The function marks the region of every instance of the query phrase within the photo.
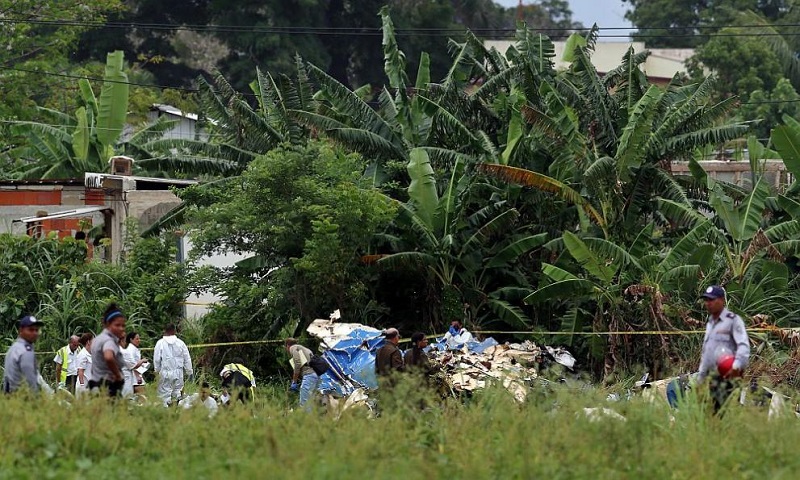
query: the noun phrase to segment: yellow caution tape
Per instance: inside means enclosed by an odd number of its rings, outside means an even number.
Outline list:
[[[680,330],[660,331],[656,330],[646,331],[615,331],[581,332],[535,331],[511,331],[489,330],[477,330],[471,332],[477,334],[495,334],[528,335],[534,336],[538,335],[551,336],[561,335],[570,336],[579,336],[644,335],[693,335],[704,334],[706,330]],[[272,339],[270,340],[261,340],[226,342],[208,343],[187,345],[189,349],[216,347],[264,344],[274,344],[283,343],[285,339]],[[763,328],[746,329],[748,333],[800,332],[800,327],[781,327]],[[34,352],[38,355],[55,355],[55,350],[45,352]],[[445,334],[432,334],[424,338],[440,338]],[[411,338],[402,338],[399,343],[411,342]],[[146,351],[152,351],[155,347],[146,347],[139,350]],[[0,352],[0,356],[4,356],[6,352]]]

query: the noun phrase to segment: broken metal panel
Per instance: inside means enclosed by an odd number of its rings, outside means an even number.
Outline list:
[[[538,369],[546,357],[572,370],[575,365],[575,358],[563,348],[541,347],[530,341],[501,345],[491,337],[480,342],[471,341],[455,349],[449,349],[443,339],[430,347],[427,352],[433,364],[438,365],[444,381],[453,392],[469,392],[484,388],[493,383],[501,384],[520,402],[525,402],[529,386],[538,376]],[[319,339],[324,350],[323,355],[331,365],[331,371],[322,376],[320,392],[348,396],[357,391],[362,392],[366,389],[373,390],[377,388],[377,380],[374,370],[375,352],[384,342],[381,331],[371,327],[353,323],[337,323],[333,315],[330,320],[315,320],[307,329],[308,333]]]

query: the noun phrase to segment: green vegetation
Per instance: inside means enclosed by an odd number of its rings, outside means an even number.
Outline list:
[[[55,132],[23,123],[29,134],[16,151],[28,151],[33,165],[84,157],[96,165],[105,153],[131,151],[148,174],[203,172],[207,181],[179,192],[185,203],[144,234],[153,235],[179,227],[192,235],[196,255],[229,252],[249,256],[231,268],[190,270],[136,267],[129,282],[117,282],[132,300],[130,310],[153,324],[178,313],[177,301],[189,289],[214,291],[224,298],[197,326],[209,340],[261,340],[303,333],[310,322],[340,308],[344,320],[439,333],[451,318],[462,318],[468,328],[564,332],[553,342],[569,343],[583,367],[611,382],[635,370],[676,374],[693,354],[682,339],[664,335],[633,340],[626,335],[592,336],[593,331],[691,330],[702,324],[696,293],[709,284],[722,283],[730,290],[730,308],[755,322],[782,327],[794,327],[800,306],[795,260],[800,248],[800,183],[778,192],[763,170],[765,158],[781,158],[795,179],[800,172],[800,123],[785,114],[767,142],[748,138],[751,173],[744,187],[711,178],[697,161],[708,151],[741,141],[750,127],[738,119],[736,98],[717,98],[714,79],[691,81],[675,78],[665,87],[650,85],[640,67],[647,54],[628,50],[618,67],[601,76],[590,61],[600,33],[596,28],[567,40],[567,69],[554,69],[555,47],[551,39],[521,25],[506,55],[488,48],[471,32],[451,45],[452,59],[441,77],[435,73],[433,54],[407,55],[401,46],[407,42],[384,7],[381,11],[383,76],[378,85],[355,88],[300,55],[276,71],[250,70],[256,76],[245,93],[235,88],[241,79],[220,73],[199,82],[200,123],[211,139],[206,142],[173,142],[156,140],[166,125],[159,123],[122,141],[119,119],[102,115],[113,97],[124,99],[112,80],[124,74],[119,53],[109,56],[107,81],[96,101],[88,82],[79,82],[84,104],[75,125]],[[259,351],[249,360],[259,368],[274,372],[272,354]],[[671,175],[671,163],[689,161],[691,176]],[[48,156],[37,146],[58,144],[67,155]],[[121,295],[113,290],[97,295],[96,302]],[[38,296],[24,309],[42,312]],[[141,257],[133,254],[121,268],[123,272]],[[792,87],[775,74],[775,88]]]
[[[165,409],[159,406],[131,407],[124,404],[109,407],[104,400],[74,404],[66,411],[55,401],[39,400],[34,405],[21,398],[0,398],[0,427],[4,440],[0,449],[0,465],[4,476],[19,478],[61,477],[67,472],[86,478],[137,477],[146,471],[153,478],[261,477],[268,471],[270,478],[336,478],[365,476],[378,479],[413,478],[605,478],[636,477],[661,478],[713,478],[733,475],[744,478],[792,478],[799,466],[794,446],[800,439],[800,432],[792,419],[767,422],[765,409],[735,408],[722,421],[710,417],[693,403],[671,413],[663,403],[649,404],[637,398],[630,402],[605,403],[600,392],[562,388],[523,405],[517,405],[504,390],[489,389],[464,405],[455,402],[423,412],[409,405],[384,411],[378,419],[368,419],[362,411],[352,409],[336,422],[328,415],[286,411],[287,397],[260,390],[254,407],[223,410],[209,420],[204,410]],[[609,417],[591,421],[582,414],[583,407],[608,406],[627,418],[624,422]]]
[[[55,238],[35,239],[29,237],[0,234],[0,288],[4,292],[0,302],[0,327],[3,333],[3,351],[15,338],[15,324],[23,315],[32,314],[43,320],[46,326],[37,347],[40,351],[54,350],[63,346],[70,335],[99,331],[99,318],[109,302],[118,301],[129,319],[129,329],[140,331],[143,339],[158,338],[165,324],[175,320],[181,313],[180,304],[189,292],[182,267],[174,263],[174,245],[167,239],[141,239],[131,245],[126,260],[117,265],[86,261],[87,249],[85,242],[70,238],[59,240]]]

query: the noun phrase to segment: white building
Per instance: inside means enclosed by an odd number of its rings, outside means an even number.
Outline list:
[[[642,71],[646,74],[651,83],[662,85],[668,83],[676,73],[687,74],[686,61],[694,55],[694,49],[646,49],[644,42],[598,42],[592,55],[592,62],[599,73],[604,74],[619,66],[623,57],[631,46],[636,53],[649,50],[651,54],[641,66]],[[570,63],[563,60],[566,45],[566,41],[554,41],[555,55],[553,59],[556,69],[566,69]],[[508,40],[488,40],[483,43],[488,48],[494,48],[505,56],[507,49],[516,42]]]

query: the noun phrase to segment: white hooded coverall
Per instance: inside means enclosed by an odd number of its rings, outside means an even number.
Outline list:
[[[165,406],[170,404],[173,398],[179,400],[184,384],[184,373],[188,376],[192,375],[193,371],[192,363],[188,349],[183,341],[173,335],[165,335],[156,343],[153,356],[154,368],[158,375],[158,382],[157,393]]]

